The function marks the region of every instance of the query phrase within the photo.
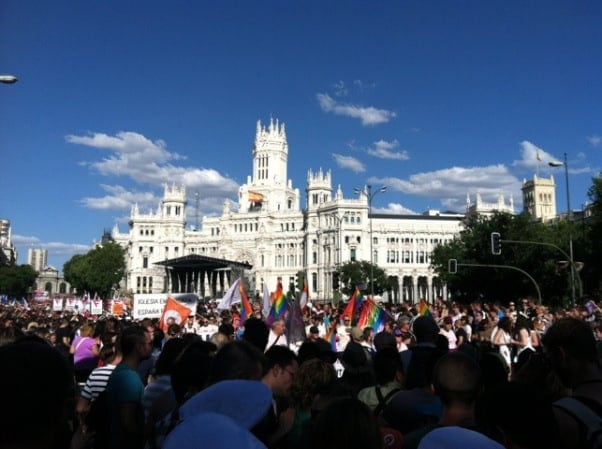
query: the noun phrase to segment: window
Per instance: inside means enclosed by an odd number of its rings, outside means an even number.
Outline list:
[[[141,245],[139,248],[139,249],[140,254],[143,250],[143,248]]]
[[[372,238],[373,242],[374,245],[378,244],[378,237],[374,237]]]
[[[143,268],[146,269],[148,268],[148,257],[145,256],[143,259]]]
[[[149,289],[152,288],[153,284],[153,278],[151,277],[148,278],[148,283]]]
[[[312,254],[312,262],[313,264],[317,264],[318,263],[317,258],[317,252],[314,251]]]
[[[317,284],[317,273],[312,273],[312,287],[313,291],[316,291],[318,287]]]
[[[351,248],[350,251],[350,261],[356,261],[356,248]]]

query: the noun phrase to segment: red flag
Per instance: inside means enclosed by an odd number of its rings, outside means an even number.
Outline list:
[[[167,301],[164,308],[160,321],[160,327],[165,333],[167,330],[167,326],[166,321],[170,318],[174,318],[176,324],[181,324],[185,322],[191,312],[189,308],[170,297],[168,297]]]

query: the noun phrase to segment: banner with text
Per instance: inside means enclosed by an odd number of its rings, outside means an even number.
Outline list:
[[[161,318],[168,297],[172,297],[189,308],[193,314],[196,313],[196,308],[198,300],[197,295],[188,293],[184,294],[173,294],[164,293],[160,294],[134,294],[132,316],[134,319],[155,318]]]

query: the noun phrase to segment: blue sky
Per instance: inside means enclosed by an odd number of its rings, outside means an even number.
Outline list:
[[[334,187],[340,184],[345,196],[353,197],[353,188],[369,183],[389,189],[374,198],[376,212],[420,213],[428,208],[463,211],[467,194],[481,193],[484,199],[513,196],[517,209],[522,209],[520,185],[538,171],[542,177],[551,174],[547,162],[568,155],[572,207],[578,210],[586,200],[591,178],[600,172],[602,157],[602,2],[592,1],[261,1],[52,1],[4,0],[0,6],[0,73],[17,75],[19,83],[0,86],[0,190],[0,217],[10,220],[20,263],[26,262],[28,247],[49,249],[49,263],[58,268],[75,253],[85,251],[117,222],[124,232],[131,204],[138,201],[142,212],[157,207],[164,183],[187,184],[190,200],[198,190],[202,215],[216,214],[225,198],[237,199],[237,189],[252,171],[251,153],[257,120],[278,119],[286,124],[289,144],[289,177],[303,193],[308,169],[331,169]],[[559,211],[566,211],[563,168],[555,169]]]

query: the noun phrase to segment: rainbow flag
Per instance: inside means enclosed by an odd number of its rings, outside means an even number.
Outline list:
[[[307,276],[305,276],[304,281],[304,287],[301,296],[299,300],[300,307],[302,311],[305,311],[307,304],[309,300],[309,292],[307,280]]]
[[[369,327],[373,328],[374,332],[377,333],[383,331],[387,315],[386,311],[377,304],[370,298],[365,301],[358,321],[357,326],[361,328]]]
[[[252,315],[253,310],[249,300],[245,289],[242,280],[239,284],[239,292],[241,300],[240,320],[240,324],[243,325],[246,320]]]
[[[336,332],[337,325],[334,321],[330,326],[324,338],[330,345],[331,348],[333,352],[337,353]]]
[[[424,298],[423,297],[420,301],[418,309],[419,315],[424,316],[431,316],[430,308]]]
[[[357,320],[364,297],[363,296],[357,287],[356,288],[353,294],[350,298],[343,312],[343,317],[350,317],[352,326],[357,325]]]
[[[275,292],[273,292],[270,299],[271,303],[269,314],[267,320],[267,324],[271,326],[273,322],[284,317],[285,314],[288,309],[288,302],[284,294],[281,282],[278,282],[277,288]]]

